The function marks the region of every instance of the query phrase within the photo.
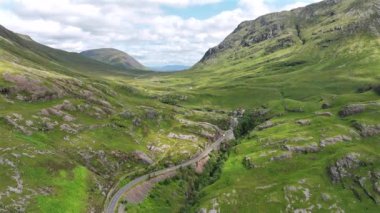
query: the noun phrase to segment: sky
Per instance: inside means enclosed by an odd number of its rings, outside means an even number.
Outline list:
[[[267,13],[298,8],[321,0],[60,0],[56,1],[40,0],[0,0],[0,24],[13,31],[31,36],[36,41],[52,47],[74,52],[78,52],[90,49],[103,48],[115,48],[126,52],[147,66],[160,66],[176,64],[185,65],[192,65],[199,61],[208,49],[218,44],[243,21],[252,20]]]

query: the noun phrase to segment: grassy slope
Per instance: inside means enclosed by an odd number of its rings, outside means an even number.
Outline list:
[[[191,71],[164,76],[139,79],[129,82],[137,87],[148,88],[148,92],[160,95],[176,94],[189,96],[187,100],[179,103],[187,107],[207,109],[229,110],[241,107],[249,109],[263,106],[269,108],[279,116],[273,120],[281,125],[262,131],[255,130],[236,147],[223,168],[222,177],[215,183],[204,189],[199,202],[191,211],[197,211],[203,207],[208,209],[215,208],[225,212],[251,212],[253,208],[260,212],[293,211],[287,208],[288,201],[284,198],[287,187],[295,186],[310,191],[311,197],[306,202],[302,191],[294,192],[292,208],[310,208],[312,204],[316,210],[319,203],[321,212],[333,209],[342,209],[346,211],[360,211],[377,212],[378,207],[357,184],[349,185],[353,190],[344,187],[340,184],[333,184],[327,172],[328,167],[337,160],[352,152],[359,153],[370,166],[363,169],[362,174],[371,171],[379,171],[378,162],[380,158],[379,136],[368,138],[358,137],[356,129],[352,125],[353,121],[371,124],[380,124],[380,107],[375,107],[363,113],[345,118],[339,118],[338,113],[346,104],[365,103],[379,100],[379,95],[371,90],[364,93],[358,93],[358,89],[370,85],[378,85],[380,81],[379,58],[380,41],[378,36],[365,32],[347,36],[334,32],[321,35],[319,38],[312,38],[314,32],[328,30],[353,20],[347,19],[332,22],[330,17],[321,17],[316,23],[301,30],[306,41],[305,45],[300,43],[268,54],[263,50],[272,44],[272,40],[248,47],[241,47],[223,52],[213,61],[196,67]],[[294,154],[292,159],[281,161],[270,161],[271,157],[280,155],[285,152],[283,145],[303,145],[318,144],[320,140],[342,134],[354,136],[355,140],[325,148],[321,152],[309,154]],[[259,168],[248,169],[243,166],[243,160],[248,155]],[[294,123],[299,119],[311,119],[312,125],[305,128]],[[304,137],[307,141],[280,143],[280,140]],[[332,117],[320,117],[313,113],[322,111],[334,113]],[[326,102],[332,104],[330,109],[322,110],[321,105]],[[322,193],[330,194],[331,199],[327,201],[322,200]],[[321,42],[330,39],[335,40],[322,47]],[[345,1],[342,8],[346,9],[352,1]],[[292,109],[303,109],[300,113],[288,112]]]
[[[2,143],[3,148],[19,144],[52,151],[54,155],[22,160],[20,168],[24,173],[26,183],[34,189],[50,186],[56,194],[52,197],[41,197],[32,200],[29,209],[36,211],[42,211],[60,200],[68,205],[61,205],[62,211],[70,211],[70,207],[86,202],[99,209],[102,198],[94,183],[98,175],[83,167],[85,163],[76,155],[68,154],[91,145],[95,150],[128,152],[137,149],[146,149],[147,144],[157,139],[162,143],[175,146],[162,156],[155,156],[164,163],[166,159],[174,159],[179,161],[185,157],[179,151],[191,149],[191,144],[169,140],[166,136],[169,131],[187,131],[170,116],[174,113],[195,120],[209,120],[219,113],[195,113],[187,109],[196,109],[206,111],[211,109],[229,111],[239,107],[252,108],[263,106],[268,107],[280,116],[273,120],[282,124],[263,131],[254,131],[235,148],[223,169],[222,177],[216,182],[202,191],[203,195],[193,210],[203,207],[211,208],[217,200],[222,212],[249,212],[253,208],[263,211],[268,210],[277,211],[286,209],[285,188],[291,186],[306,188],[311,192],[310,200],[306,202],[295,201],[294,208],[321,204],[324,211],[336,203],[336,208],[359,210],[367,208],[370,212],[379,208],[360,191],[361,203],[356,199],[352,192],[339,185],[333,185],[326,171],[328,165],[350,152],[359,152],[362,156],[375,159],[369,169],[378,171],[379,147],[378,136],[365,139],[359,137],[348,143],[340,143],[313,154],[295,154],[292,159],[279,162],[271,162],[268,158],[285,152],[280,144],[268,145],[267,143],[301,136],[311,139],[300,143],[302,145],[318,143],[320,139],[341,134],[354,134],[351,119],[370,124],[378,124],[380,119],[378,107],[364,113],[343,119],[338,117],[337,113],[345,104],[378,101],[379,96],[372,91],[358,94],[357,89],[370,84],[376,84],[380,81],[379,38],[365,33],[354,36],[344,37],[322,48],[319,44],[324,38],[312,40],[270,53],[261,50],[271,42],[224,53],[218,56],[218,61],[186,72],[173,74],[149,74],[132,77],[120,74],[100,72],[90,76],[74,74],[72,70],[64,70],[67,74],[62,74],[62,70],[46,61],[38,65],[29,57],[37,57],[27,51],[15,48],[16,53],[12,51],[2,41],[1,56],[10,63],[2,63],[0,72],[16,72],[23,73],[31,67],[38,68],[30,73],[37,76],[48,75],[50,79],[75,76],[93,86],[99,84],[118,93],[115,97],[109,96],[107,100],[116,106],[118,113],[127,108],[143,117],[141,106],[149,106],[159,109],[167,118],[163,122],[145,121],[143,127],[130,131],[132,120],[113,116],[100,120],[78,113],[77,117],[81,123],[88,124],[96,123],[103,124],[118,122],[127,128],[108,128],[100,130],[85,131],[72,138],[73,144],[65,142],[62,133],[57,131],[29,136],[24,136],[3,123],[0,124],[6,139]],[[132,207],[138,210],[161,212],[176,211],[179,207],[184,195],[183,189],[175,182],[165,187],[160,185],[145,202],[143,206]],[[17,102],[13,105],[0,98],[0,115],[4,116],[15,111],[26,116],[41,109],[61,102],[57,100],[35,103]],[[326,24],[330,19],[321,17],[320,25],[314,25],[304,31],[304,37],[311,36],[316,29],[327,29],[343,23]],[[327,110],[333,113],[334,117],[319,117],[314,115],[314,111],[323,111],[319,108],[324,101],[332,104],[332,108]],[[132,162],[115,174],[115,179],[124,174],[146,167]],[[250,156],[260,168],[248,169],[243,166],[242,161],[245,156]],[[166,105],[156,100],[163,97],[172,97],[183,108]],[[312,126],[302,127],[295,124],[296,119],[311,118]],[[0,188],[5,189],[12,181],[8,175],[2,176]],[[75,192],[87,201],[64,196],[72,194],[72,185]],[[321,193],[327,193],[333,198],[328,201],[322,201]],[[303,113],[292,113],[285,110],[303,108]],[[65,97],[73,101],[84,101],[75,97]],[[49,184],[41,183],[40,179],[50,179]],[[178,195],[165,193],[172,188]],[[176,203],[170,202],[174,195],[178,199]],[[100,162],[94,161],[93,166],[101,166]],[[15,60],[24,67],[14,65]],[[301,194],[296,194],[296,198],[303,198]],[[46,203],[40,207],[38,201]],[[26,56],[22,54],[30,54],[34,56]],[[9,84],[1,81],[1,85]]]
[[[88,66],[82,63],[74,69],[57,61],[43,59],[41,51],[37,49],[33,51],[24,49],[12,41],[0,37],[0,58],[0,88],[14,87],[13,83],[7,81],[2,77],[8,74],[15,76],[26,76],[32,79],[38,80],[39,84],[53,89],[57,82],[66,81],[63,89],[67,92],[63,97],[29,102],[18,100],[16,96],[0,95],[0,126],[2,138],[0,145],[1,158],[0,163],[1,172],[0,193],[7,191],[12,187],[20,186],[15,179],[13,174],[19,174],[22,190],[16,193],[10,192],[10,196],[2,196],[0,208],[5,211],[50,212],[85,212],[92,209],[100,212],[108,188],[128,173],[128,178],[148,170],[164,167],[167,163],[177,163],[190,157],[209,141],[200,136],[197,142],[172,139],[166,136],[171,132],[196,135],[200,132],[199,128],[188,127],[180,124],[173,115],[174,110],[179,115],[187,113],[187,110],[164,104],[160,102],[154,97],[127,84],[123,79],[133,79],[135,75],[140,76],[149,72],[124,74],[120,72],[110,72],[101,67],[97,67],[98,71],[89,73]],[[87,104],[94,107],[100,106],[78,95],[84,90],[88,90],[96,94],[97,98],[104,99],[112,105],[114,113],[97,118],[90,114],[92,110],[67,112],[76,118],[74,122],[85,128],[74,134],[65,133],[58,127],[50,131],[33,130],[33,134],[27,135],[21,133],[6,122],[4,118],[9,115],[16,113],[22,116],[23,120],[20,124],[25,126],[24,122],[31,119],[36,125],[41,110],[61,104],[65,99],[76,105]],[[130,155],[135,150],[143,151],[154,159],[154,164],[149,166],[133,159]],[[160,147],[167,147],[161,152],[154,152],[147,149],[150,144]],[[146,111],[147,107],[155,110],[157,117],[149,119]],[[50,120],[59,122],[59,125],[66,123],[58,116],[50,116]],[[142,122],[137,126],[133,124],[134,118],[139,118]],[[119,114],[126,111],[132,114],[124,118]],[[94,125],[105,127],[89,128]],[[61,57],[65,56],[54,51]],[[88,68],[82,70],[81,66]],[[73,91],[68,89],[76,87]]]

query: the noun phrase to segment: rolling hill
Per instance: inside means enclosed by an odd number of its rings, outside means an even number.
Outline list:
[[[143,65],[131,56],[124,52],[116,49],[110,48],[105,48],[101,49],[97,49],[84,51],[80,53],[82,55],[89,58],[108,64],[112,65],[116,67],[130,69],[139,69],[143,70],[146,69]]]

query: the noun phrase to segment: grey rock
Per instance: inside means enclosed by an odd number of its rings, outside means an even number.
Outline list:
[[[153,120],[157,118],[158,116],[158,112],[156,110],[152,109],[145,109],[145,115],[147,119]]]
[[[136,127],[140,126],[142,122],[140,118],[134,118],[132,122],[135,127]]]
[[[354,126],[357,130],[358,129],[361,135],[361,136],[366,137],[371,137],[380,134],[380,124],[374,125],[370,125],[359,123],[355,123]]]
[[[321,108],[323,109],[327,109],[331,107],[331,104],[327,102],[326,102],[322,104]]]
[[[338,136],[327,138],[320,141],[320,146],[323,147],[330,145],[332,145],[338,143],[338,142],[351,141],[352,139],[351,137],[344,135],[338,135]]]
[[[238,127],[239,121],[238,123],[238,118],[234,117],[231,117],[230,122],[230,129],[235,129]]]
[[[133,113],[127,110],[125,110],[121,113],[120,114],[120,115],[122,118],[129,119],[133,117],[135,115]]]
[[[322,193],[321,196],[323,201],[327,202],[327,201],[331,200],[331,196],[330,195],[326,193]]]
[[[300,153],[315,153],[320,151],[320,147],[316,144],[310,144],[312,145],[304,146],[295,146],[285,145],[284,148],[289,151],[291,152]]]
[[[168,136],[170,138],[183,140],[187,140],[195,142],[199,141],[198,140],[198,138],[196,136],[192,135],[177,134],[173,133],[169,133]]]
[[[366,105],[362,104],[351,104],[353,105],[348,105],[343,108],[339,113],[340,118],[341,117],[345,117],[361,113],[365,111],[366,107]]]
[[[272,161],[281,161],[292,158],[292,154],[291,152],[287,152],[278,156],[275,156],[270,159]]]
[[[302,120],[297,120],[296,123],[302,126],[306,126],[311,124],[311,121],[308,119],[300,119]]]
[[[132,154],[135,159],[140,161],[146,164],[153,164],[153,160],[147,155],[143,152],[139,151],[134,151]]]
[[[356,153],[351,153],[338,160],[334,165],[330,166],[329,171],[330,177],[334,183],[337,183],[343,179],[341,178],[352,176],[352,174],[347,170],[359,168],[361,160],[359,159],[360,155]]]
[[[78,132],[78,130],[74,129],[74,128],[67,124],[63,124],[60,126],[60,130],[71,134],[77,134]]]
[[[256,167],[256,166],[252,161],[252,160],[249,156],[245,156],[243,160],[243,164],[246,168],[251,169]]]
[[[276,126],[278,124],[271,122],[273,121],[267,121],[257,127],[259,131],[266,129]]]
[[[315,112],[315,115],[320,116],[332,117],[334,115],[330,112]]]

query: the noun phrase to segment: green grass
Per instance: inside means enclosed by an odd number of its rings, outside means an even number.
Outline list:
[[[50,196],[41,196],[37,198],[38,207],[40,210],[40,212],[60,212],[64,213],[73,212],[87,212],[88,194],[88,185],[89,177],[88,170],[83,167],[76,167],[73,171],[69,173],[65,171],[60,171],[58,177],[54,178],[48,181],[57,189],[56,195]]]

